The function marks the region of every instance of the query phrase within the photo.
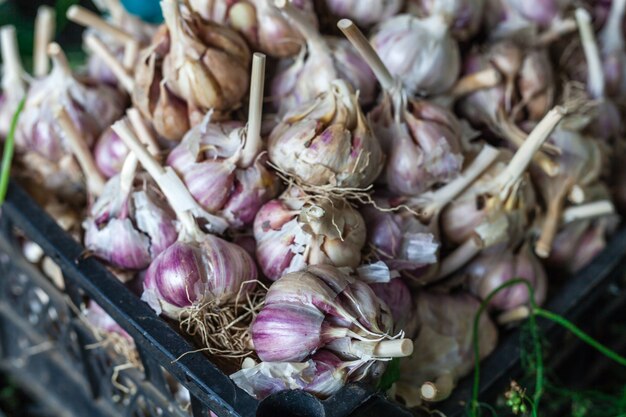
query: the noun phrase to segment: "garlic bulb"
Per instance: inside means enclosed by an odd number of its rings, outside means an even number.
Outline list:
[[[334,80],[331,89],[310,102],[306,103],[286,114],[281,121],[273,130],[269,138],[268,149],[270,160],[282,170],[308,185],[315,186],[323,186],[327,185],[344,188],[365,188],[372,184],[382,169],[383,155],[377,139],[373,134],[349,85],[342,80]]]
[[[210,109],[214,109],[214,117],[223,117],[239,106],[248,89],[249,77],[250,52],[244,40],[233,30],[215,23],[204,21],[198,14],[182,9],[174,0],[163,0],[162,5],[166,22],[166,29],[161,29],[155,36],[152,45],[141,52],[138,66],[135,73],[135,86],[133,92],[133,102],[146,118],[153,121],[154,127],[161,136],[171,140],[180,140],[189,129],[202,120],[203,115]]]
[[[232,227],[239,228],[252,224],[255,216],[261,206],[277,195],[279,186],[278,179],[265,165],[266,158],[264,153],[257,155],[250,166],[244,167],[239,166],[245,139],[246,128],[239,122],[211,123],[211,113],[208,113],[204,121],[193,128],[184,136],[180,144],[173,149],[167,159],[167,164],[176,171],[198,203],[209,212],[220,216],[227,220]]]
[[[364,222],[360,214],[345,201],[336,201],[323,199],[319,201],[308,201],[293,191],[288,191],[279,199],[270,201],[259,210],[254,222],[254,233],[257,244],[257,259],[262,270],[269,279],[276,280],[286,273],[300,270],[308,265],[329,264],[338,267],[357,268],[361,259],[361,251],[366,241],[366,231]]]
[[[162,197],[154,188],[152,184],[139,181],[135,187],[125,190],[120,175],[116,175],[107,182],[103,192],[90,209],[89,214],[83,225],[85,231],[84,246],[96,256],[116,268],[127,270],[140,270],[148,267],[153,259],[176,241],[178,237],[175,216]]]
[[[117,135],[111,128],[107,128],[100,136],[95,145],[93,153],[95,162],[100,172],[107,178],[111,178],[120,172],[124,162],[129,152],[128,149]]]
[[[349,18],[353,20],[361,26],[369,26],[386,20],[397,14],[401,9],[403,5],[402,0],[325,0],[325,5],[332,14],[339,18]]]
[[[251,367],[245,367],[230,377],[238,386],[252,396],[260,400],[264,399],[270,395],[280,391],[299,389],[311,393],[320,398],[326,398],[332,395],[345,385],[348,379],[351,368],[351,364],[343,361],[330,351],[321,349],[305,362],[263,362]]]
[[[371,41],[374,48],[392,75],[401,79],[410,96],[417,93],[426,95],[442,93],[448,90],[458,78],[460,67],[460,53],[457,43],[450,35],[448,26],[441,14],[436,14],[424,19],[419,19],[413,16],[404,14],[391,18],[377,27]]]
[[[421,194],[436,185],[446,183],[457,177],[463,166],[463,158],[460,145],[461,131],[460,125],[453,113],[435,104],[422,100],[410,100],[403,97],[402,104],[392,105],[393,97],[385,95],[380,105],[369,113],[368,118],[373,129],[388,156],[385,173],[385,179],[390,191],[398,195],[411,196]]]
[[[283,115],[296,107],[301,106],[332,88],[332,83],[337,79],[342,79],[352,84],[353,89],[359,92],[359,100],[364,105],[372,102],[375,98],[376,81],[374,75],[366,64],[356,52],[343,40],[330,37],[322,37],[316,27],[312,25],[300,11],[287,1],[281,1],[282,5],[281,10],[306,39],[306,47],[302,48],[295,60],[282,61],[273,80],[271,89],[274,102],[279,114]]]
[[[476,34],[480,28],[482,20],[485,0],[407,0],[407,11],[421,18],[424,18],[436,14],[442,15],[452,22],[450,29],[454,37],[463,41],[468,40]]]
[[[400,378],[396,385],[396,396],[401,398],[409,408],[420,405],[420,397],[431,401],[439,401],[447,398],[459,379],[470,372],[474,364],[473,337],[473,324],[480,305],[476,299],[465,293],[453,295],[421,292],[415,300],[420,326],[418,335],[414,342],[416,354],[401,362]],[[487,314],[483,314],[478,325],[478,337],[480,356],[482,360],[495,349],[497,342],[497,328]]]
[[[550,266],[569,273],[576,273],[589,264],[607,245],[607,236],[610,229],[610,223],[609,219],[602,218],[594,221],[580,221],[569,224],[560,230],[554,239],[552,250],[547,261]]]
[[[394,331],[397,332],[403,331],[406,337],[411,339],[416,336],[418,329],[418,323],[415,316],[413,298],[409,288],[405,282],[400,278],[395,278],[386,283],[379,283],[369,284],[376,295],[390,308],[394,322]]]
[[[84,312],[85,319],[99,331],[106,334],[111,333],[117,334],[134,346],[134,341],[130,335],[99,305],[95,301],[90,301],[87,308]]]
[[[266,297],[266,303],[252,323],[251,334],[255,349],[260,359],[269,362],[301,362],[318,350],[324,348],[330,350],[344,360],[360,361],[367,374],[367,364],[383,358],[408,356],[412,353],[412,344],[409,339],[394,339],[389,335],[394,325],[389,309],[366,284],[355,280],[328,265],[310,266],[303,271],[287,274],[271,285]]]
[[[539,305],[545,301],[547,290],[547,276],[543,267],[530,248],[529,244],[525,244],[515,253],[509,249],[500,247],[495,247],[485,251],[465,268],[465,272],[470,292],[483,300],[497,288],[511,280],[520,278],[528,280],[534,290],[535,302]],[[530,296],[527,286],[519,284],[502,290],[491,300],[490,306],[499,310],[511,310],[528,304]]]
[[[257,270],[253,260],[241,247],[211,235],[205,235],[202,242],[180,241],[173,244],[154,259],[147,271],[144,279],[142,300],[146,302],[159,314],[178,320],[195,307],[199,307],[208,302],[223,305],[236,300],[237,296],[253,290],[255,286],[254,282],[257,278]]]

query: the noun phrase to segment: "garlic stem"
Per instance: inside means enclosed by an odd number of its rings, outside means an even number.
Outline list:
[[[610,200],[604,200],[567,208],[563,212],[561,218],[562,224],[567,224],[575,221],[584,220],[607,216],[615,214],[615,208]]]
[[[530,311],[527,306],[520,306],[516,308],[505,312],[501,314],[497,317],[497,323],[501,325],[506,325],[506,324],[518,322],[525,319],[529,317]]]
[[[120,192],[121,196],[126,196],[130,193],[135,177],[136,169],[137,171],[138,160],[135,154],[130,152],[125,159],[120,172]]]
[[[600,53],[593,29],[591,23],[591,19],[587,11],[579,7],[575,12],[576,19],[583,48],[588,68],[588,82],[587,87],[593,99],[599,99],[605,97],[605,82],[604,75]]]
[[[212,231],[221,233],[229,226],[225,220],[206,212],[193,198],[184,184],[171,168],[161,166],[139,141],[126,120],[120,120],[111,127],[131,151],[135,154],[142,165],[155,181],[163,193],[176,214],[183,227],[183,239],[189,239],[200,240],[204,234],[199,229],[193,217],[194,216],[202,218],[208,222],[207,226]]]
[[[134,81],[123,66],[109,50],[104,43],[93,34],[89,34],[85,39],[86,46],[106,64],[116,77],[124,89],[129,92],[132,92],[134,85]]]
[[[535,245],[535,253],[542,258],[547,258],[550,254],[553,242],[558,230],[566,197],[572,185],[572,181],[570,180],[560,188],[559,192],[548,203],[547,212],[542,225],[540,236]]]
[[[59,69],[61,71],[66,75],[70,77],[72,76],[72,71],[66,56],[58,43],[53,42],[48,45],[47,50],[48,55],[50,56],[53,62],[55,68]]]
[[[421,221],[426,222],[430,221],[433,216],[437,215],[442,208],[450,202],[476,180],[499,156],[499,150],[487,144],[485,144],[480,152],[471,163],[459,176],[449,183],[433,192],[426,193],[419,197],[419,199],[424,199],[430,202],[419,210],[419,216]]]
[[[2,84],[5,94],[9,93],[14,89],[19,89],[25,92],[26,86],[23,77],[24,72],[19,53],[16,31],[15,26],[5,26],[0,29],[0,46],[2,55],[3,69],[3,73]]]
[[[612,0],[609,15],[602,31],[599,35],[602,47],[609,50],[614,50],[624,48],[624,38],[622,32],[622,24],[624,17],[626,6],[626,0]]]
[[[499,189],[501,201],[505,201],[509,196],[511,189],[527,168],[533,157],[548,138],[554,129],[566,114],[566,109],[561,106],[556,106],[548,112],[527,137],[524,143],[514,155],[504,171],[498,176],[494,182]]]
[[[68,142],[73,153],[81,168],[86,179],[88,191],[95,196],[99,196],[104,188],[105,180],[98,170],[92,155],[87,145],[74,125],[67,111],[60,106],[56,111],[56,118]]]
[[[74,5],[67,9],[66,15],[68,19],[78,24],[106,34],[112,37],[122,44],[126,44],[129,42],[135,42],[135,39],[128,33],[106,21],[94,13],[81,6]]]
[[[540,34],[533,46],[540,47],[546,47],[561,38],[561,37],[577,30],[577,25],[575,19],[567,18],[569,19],[558,19],[553,22],[550,28]]]
[[[253,57],[250,92],[248,121],[245,142],[238,165],[244,169],[252,165],[261,151],[263,145],[261,135],[261,131],[263,104],[265,75],[265,70],[266,56],[261,53],[255,53]]]
[[[454,380],[451,373],[447,372],[437,378],[435,382],[425,382],[420,388],[420,395],[425,401],[434,402],[441,401],[449,397],[455,385]]]
[[[482,251],[482,246],[479,240],[474,237],[470,237],[462,244],[440,262],[435,281],[442,279],[455,272],[461,268]]]
[[[135,108],[131,108],[127,110],[127,114],[135,131],[137,134],[140,141],[145,145],[146,145],[148,150],[153,157],[158,157],[160,153],[160,149],[154,137],[150,132],[144,120],[139,111]]]
[[[47,46],[53,40],[55,29],[55,21],[56,15],[54,9],[48,6],[40,6],[38,9],[35,24],[33,59],[33,72],[35,77],[43,77],[49,72],[49,59],[46,50]]]
[[[495,87],[500,83],[502,78],[500,72],[493,68],[489,68],[465,76],[459,79],[449,92],[446,95],[452,98],[457,99],[464,96],[479,90]]]
[[[139,50],[139,43],[135,40],[125,43],[124,47],[123,66],[127,71],[132,71],[137,61]]]
[[[385,340],[376,342],[368,341],[352,341],[351,346],[355,351],[371,357],[382,358],[405,357],[410,356],[413,352],[413,340],[405,338],[404,339],[392,340]]]
[[[305,19],[300,10],[293,6],[289,0],[274,0],[274,4],[293,24],[306,40],[309,48],[316,48],[320,50],[328,52],[329,48],[320,33],[310,22]]]
[[[351,20],[347,19],[342,19],[337,24],[338,27],[354,47],[360,54],[365,61],[372,70],[384,90],[390,93],[396,88],[396,82],[391,74],[365,36]]]

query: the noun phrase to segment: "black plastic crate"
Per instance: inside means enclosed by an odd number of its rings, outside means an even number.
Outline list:
[[[240,389],[201,353],[182,355],[195,349],[188,342],[106,270],[96,259],[83,257],[84,248],[67,234],[16,184],[11,183],[6,203],[2,206],[0,244],[0,370],[11,374],[22,387],[53,410],[55,415],[72,416],[210,416],[209,409],[218,416],[249,417],[336,417],[413,416],[412,412],[387,399],[373,388],[359,384],[348,385],[330,399],[322,401],[302,391],[289,391],[275,394],[259,402]],[[620,276],[626,253],[626,230],[621,230],[613,238],[609,246],[593,263],[567,282],[548,304],[548,309],[574,319],[585,312]],[[92,333],[77,316],[71,305],[80,305],[85,295],[94,300],[133,337],[145,372],[134,369],[122,371],[123,381],[134,388],[130,393],[119,389],[112,381],[113,364],[105,349],[89,347],[95,342]],[[494,353],[482,363],[481,393],[488,396],[502,389],[519,369],[519,331],[507,332]],[[24,259],[15,235],[16,229],[40,246],[63,271],[65,291],[60,290]],[[464,414],[463,402],[470,400],[471,378],[465,378],[448,401],[436,406],[450,417]],[[190,391],[189,408],[175,399],[168,382],[172,376]],[[546,334],[554,333],[555,325],[539,321]]]

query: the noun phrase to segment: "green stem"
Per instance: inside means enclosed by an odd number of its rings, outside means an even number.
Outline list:
[[[623,366],[626,366],[626,358],[600,343],[568,320],[556,314],[541,308],[535,307],[533,310],[533,315],[543,317],[556,323],[570,331],[580,339],[610,359]]]
[[[23,110],[26,98],[23,98],[19,103],[17,108],[12,118],[9,131],[5,141],[1,165],[0,172],[0,204],[4,203],[7,193],[14,150],[15,136],[19,116]]]

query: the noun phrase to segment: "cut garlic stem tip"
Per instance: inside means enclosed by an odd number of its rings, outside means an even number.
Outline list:
[[[578,185],[574,185],[570,191],[568,195],[568,200],[573,203],[576,204],[580,204],[584,202],[585,200],[585,193],[584,189],[580,186]]]
[[[67,9],[66,15],[68,19],[83,26],[92,28],[96,30],[107,34],[124,44],[135,41],[135,39],[128,33],[104,20],[94,13],[78,5],[74,5]]]
[[[386,340],[378,343],[374,350],[374,354],[379,357],[405,357],[410,356],[413,352],[414,346],[412,340],[408,339],[402,339],[398,340]]]
[[[59,44],[55,42],[51,42],[47,47],[47,53],[51,58],[56,66],[62,69],[68,76],[72,76],[72,71],[66,56],[63,51]]]
[[[14,77],[15,81],[22,78],[23,70],[20,57],[15,26],[10,25],[0,27],[0,47],[4,69],[4,78]]]
[[[530,309],[526,306],[521,306],[511,310],[507,311],[499,315],[497,319],[498,324],[503,325],[511,323],[518,322],[524,320],[530,316]]]
[[[266,55],[257,52],[253,55],[253,59],[250,88],[249,111],[247,130],[247,135],[241,157],[239,162],[242,167],[246,168],[252,165],[256,159],[262,148],[261,132],[264,89],[265,75]]]
[[[393,77],[365,36],[355,24],[350,19],[341,19],[337,24],[338,27],[370,67],[384,90],[390,92],[394,89],[395,83]]]
[[[421,386],[420,391],[421,396],[426,400],[428,400],[432,399],[436,397],[437,391],[435,384],[431,382],[426,382]]]
[[[33,70],[35,77],[42,77],[48,73],[49,67],[49,62],[46,50],[47,46],[51,41],[54,36],[55,26],[55,10],[48,6],[39,6],[37,14],[35,24],[34,44],[33,55]]]

